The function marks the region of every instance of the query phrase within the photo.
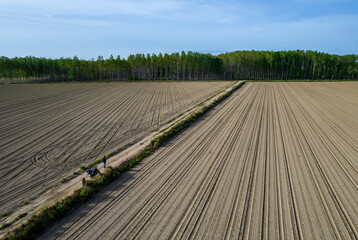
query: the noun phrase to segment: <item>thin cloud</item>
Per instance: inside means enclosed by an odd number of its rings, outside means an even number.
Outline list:
[[[32,14],[41,14],[48,13],[46,14],[75,15],[86,15],[90,16],[111,15],[119,14],[134,15],[151,15],[167,11],[175,11],[180,9],[182,4],[176,1],[167,1],[163,0],[151,1],[146,0],[138,1],[120,0],[122,1],[100,0],[94,0],[90,1],[78,0],[74,1],[70,0],[56,1],[39,1],[41,0],[29,1],[16,0],[12,1],[1,1],[0,5],[3,11],[15,13]]]
[[[99,18],[103,21],[111,22],[111,18],[115,19],[119,17],[146,17],[150,19],[165,19],[171,21],[198,21],[203,22],[226,23],[250,17],[260,17],[263,13],[263,6],[252,4],[240,4],[233,2],[208,2],[160,0],[154,1],[145,0],[137,1],[124,0],[120,1],[102,0],[97,0],[87,1],[81,0],[73,1],[69,0],[57,1],[43,1],[39,0],[33,1],[13,0],[15,1],[0,1],[0,17],[16,16],[17,18],[24,19],[30,16],[34,20],[52,21],[53,19],[68,18],[81,18],[83,23],[85,18],[90,19]]]
[[[358,33],[356,22],[358,22],[358,14],[352,10],[357,6],[357,1],[345,0],[338,2],[334,0],[316,0],[307,4],[304,0],[293,0],[289,1],[279,0],[268,1],[258,0],[223,1],[203,0],[142,0],[138,1],[130,0],[65,0],[61,1],[35,0],[0,0],[0,39],[0,51],[2,55],[15,56],[31,55],[56,57],[76,55],[85,59],[108,54],[118,54],[125,57],[132,53],[144,52],[148,53],[167,52],[186,50],[210,52],[231,51],[241,49],[281,50],[286,49],[311,49],[341,54],[355,52]]]

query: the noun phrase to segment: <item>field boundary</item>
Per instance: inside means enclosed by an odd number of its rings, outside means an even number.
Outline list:
[[[81,179],[86,176],[86,173],[80,174],[75,178],[61,185],[61,189],[51,189],[41,197],[30,204],[25,206],[15,213],[10,215],[15,216],[20,212],[25,213],[29,216],[23,218],[19,221],[6,234],[2,233],[1,239],[33,239],[43,233],[49,227],[62,218],[69,212],[91,199],[94,194],[115,180],[123,173],[148,156],[168,140],[187,127],[193,122],[227,98],[244,84],[244,80],[233,84],[229,87],[213,95],[186,112],[177,116],[173,121],[170,121],[158,131],[154,132],[139,142],[107,160],[109,167],[104,171],[103,167],[98,168],[103,171],[102,175],[87,181],[85,185],[81,186]],[[30,212],[31,204],[34,209]]]
[[[255,80],[244,80],[247,82],[321,82],[319,83],[328,82],[357,82],[358,80],[356,79],[300,79],[302,80],[296,79],[290,79],[286,80],[282,79],[272,79],[274,80],[266,79],[259,79]]]

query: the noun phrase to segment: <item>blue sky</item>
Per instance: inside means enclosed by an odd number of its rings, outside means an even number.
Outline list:
[[[208,1],[134,0],[35,0],[0,0],[0,55],[11,57],[28,55],[53,58],[78,56],[79,58],[90,59],[102,54],[106,59],[110,55],[125,57],[133,53],[150,53],[188,51],[210,52],[214,54],[239,50],[314,50],[336,54],[358,54],[358,0],[270,0]]]

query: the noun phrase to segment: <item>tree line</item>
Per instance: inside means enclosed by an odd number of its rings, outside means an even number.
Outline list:
[[[351,54],[342,56],[323,53],[315,51],[307,51],[297,50],[295,51],[280,51],[276,52],[266,51],[238,51],[219,55],[218,57],[223,60],[224,70],[224,78],[228,79],[277,80],[317,80],[354,79],[358,79],[358,55]]]
[[[307,51],[297,50],[295,51],[238,51],[221,54],[217,56],[195,52],[186,52],[167,54],[139,54],[131,55],[126,59],[119,56],[115,58],[111,55],[107,60],[100,56],[96,59],[86,60],[76,58],[78,57],[54,59],[32,57],[12,58],[0,57],[0,82],[33,82],[46,81],[50,82],[63,81],[109,81],[132,80],[210,80],[214,79],[233,80],[314,80],[327,79],[331,80],[340,79],[358,79],[358,55],[353,54],[341,56],[314,51]]]

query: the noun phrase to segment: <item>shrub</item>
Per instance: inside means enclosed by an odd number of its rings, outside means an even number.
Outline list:
[[[1,217],[5,217],[11,214],[11,211],[8,211],[2,214],[1,213]]]
[[[16,222],[20,219],[28,215],[26,214],[28,213],[23,213],[21,214],[14,219],[9,223],[5,223],[0,226],[0,230],[1,230],[12,224]]]

